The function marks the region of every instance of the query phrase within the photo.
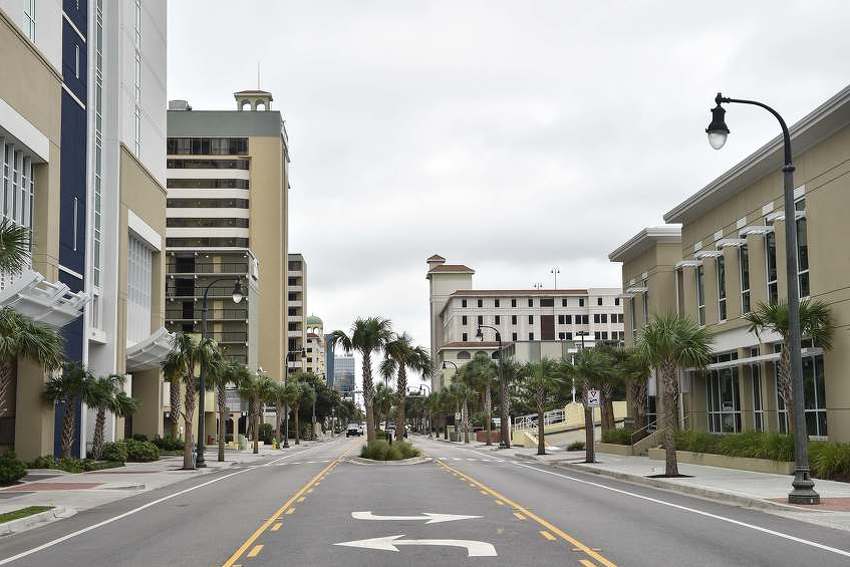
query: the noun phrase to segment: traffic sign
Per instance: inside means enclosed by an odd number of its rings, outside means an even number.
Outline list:
[[[589,389],[587,392],[587,406],[593,408],[600,406],[600,399],[601,397],[599,389]]]

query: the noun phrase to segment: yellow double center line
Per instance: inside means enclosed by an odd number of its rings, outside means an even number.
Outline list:
[[[341,462],[344,454],[335,459],[304,485],[294,494],[269,518],[254,532],[245,541],[229,558],[221,567],[232,567],[235,563],[256,541],[264,532],[268,529],[285,513],[289,510],[294,503],[306,493],[325,475]]]
[[[442,461],[436,461],[441,466],[479,488],[483,493],[487,493],[494,497],[511,506],[516,511],[535,521],[540,525],[572,545],[574,549],[584,553],[606,567],[617,567],[614,563],[610,561],[596,551],[539,516],[517,503],[489,487],[460,471],[446,464]],[[583,565],[592,564],[579,560]]]

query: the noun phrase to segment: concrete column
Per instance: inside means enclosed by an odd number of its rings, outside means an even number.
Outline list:
[[[162,389],[162,381],[160,369],[155,369],[133,372],[132,391],[132,396],[139,401],[139,408],[133,417],[133,432],[143,434],[152,440],[156,435],[163,436]]]
[[[54,419],[55,411],[52,405],[44,401],[42,397],[47,376],[43,369],[37,364],[28,359],[20,359],[18,363],[15,402],[15,450],[19,458],[26,461],[32,460],[39,456],[53,454],[54,444]]]

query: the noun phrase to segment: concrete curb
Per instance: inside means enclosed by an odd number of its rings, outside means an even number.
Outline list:
[[[367,466],[405,466],[416,465],[431,462],[433,458],[421,456],[397,461],[378,461],[357,457],[348,457],[343,460],[352,464]]]
[[[61,519],[68,518],[76,514],[76,510],[67,507],[59,506],[50,510],[1,524],[0,525],[0,537],[7,536],[23,532],[39,526],[48,523]]]
[[[697,487],[672,483],[637,475],[587,467],[577,464],[562,462],[547,462],[528,455],[516,454],[519,459],[530,461],[569,471],[596,475],[640,485],[698,497],[720,503],[749,508],[764,510],[800,511],[799,507],[763,499],[753,498],[701,487]]]

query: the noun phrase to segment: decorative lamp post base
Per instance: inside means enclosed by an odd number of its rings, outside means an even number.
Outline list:
[[[797,469],[795,473],[795,477],[792,483],[793,489],[788,496],[788,501],[791,504],[806,505],[816,505],[820,504],[820,496],[814,489],[814,482],[811,480],[808,469]]]

